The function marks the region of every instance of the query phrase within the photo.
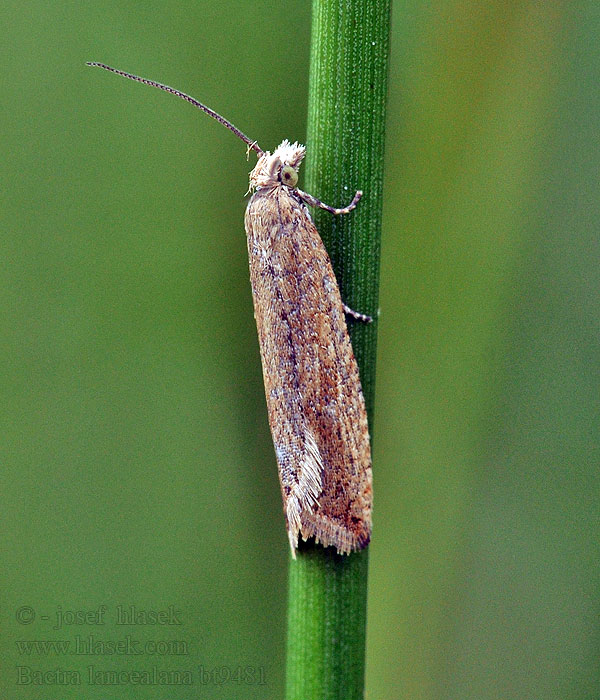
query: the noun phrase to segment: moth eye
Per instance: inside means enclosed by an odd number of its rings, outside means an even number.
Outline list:
[[[287,165],[282,168],[281,175],[281,182],[285,185],[291,187],[295,187],[298,181],[298,176],[296,171],[291,166]]]

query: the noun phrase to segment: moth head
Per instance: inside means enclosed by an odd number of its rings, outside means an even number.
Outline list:
[[[292,189],[297,186],[298,178],[297,171],[305,153],[305,147],[296,142],[291,144],[286,139],[271,153],[266,151],[261,155],[255,167],[250,174],[250,189],[279,186],[284,185]]]

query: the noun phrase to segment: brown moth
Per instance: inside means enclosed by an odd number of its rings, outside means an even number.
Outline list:
[[[225,125],[258,154],[258,162],[250,174],[250,197],[245,216],[250,274],[270,426],[277,460],[289,541],[294,558],[300,534],[304,540],[313,537],[324,546],[334,545],[340,554],[362,549],[369,543],[371,530],[372,476],[367,418],[358,369],[344,319],[346,313],[366,322],[370,318],[352,311],[343,304],[328,254],[305,205],[320,207],[338,216],[354,210],[362,194],[359,190],[349,205],[341,210],[330,207],[297,188],[298,169],[306,151],[303,145],[285,140],[271,153],[263,150],[223,117],[186,94],[162,84],[96,62],[88,63],[179,96]]]

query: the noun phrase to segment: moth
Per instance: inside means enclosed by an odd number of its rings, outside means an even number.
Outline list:
[[[358,370],[346,326],[346,313],[364,322],[371,319],[344,306],[328,254],[312,220],[307,205],[324,209],[335,215],[346,215],[355,208],[363,193],[358,190],[349,205],[339,209],[327,205],[297,187],[298,169],[305,154],[305,146],[285,140],[272,152],[265,151],[222,116],[190,96],[168,86],[93,61],[88,64],[165,91],[186,100],[231,130],[259,157],[249,177],[250,198],[245,216],[250,275],[269,421],[277,460],[289,543],[295,559],[299,536],[306,540],[312,537],[324,546],[334,546],[341,554],[365,548],[371,536],[372,480],[370,445],[366,411]]]

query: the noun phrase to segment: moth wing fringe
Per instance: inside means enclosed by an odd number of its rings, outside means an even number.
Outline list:
[[[301,534],[304,541],[308,540],[311,537],[315,537],[316,543],[320,543],[325,547],[334,545],[340,554],[348,554],[354,551],[362,549],[369,543],[370,537],[370,532],[367,532],[360,536],[350,531],[346,527],[316,513],[303,513],[302,521]]]
[[[292,554],[294,558],[299,534],[302,528],[301,516],[304,511],[310,510],[317,505],[319,496],[322,490],[322,482],[323,460],[314,436],[310,430],[306,429],[305,436],[304,454],[300,462],[299,475],[298,481],[292,488],[287,498],[286,505],[286,514],[288,533]]]

